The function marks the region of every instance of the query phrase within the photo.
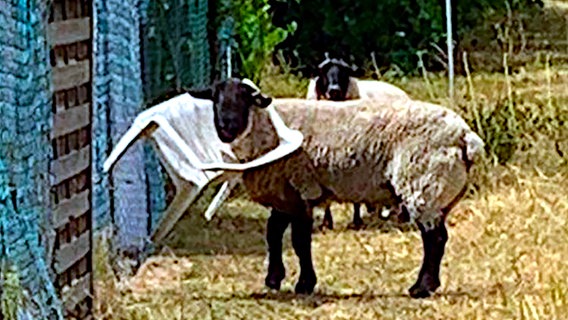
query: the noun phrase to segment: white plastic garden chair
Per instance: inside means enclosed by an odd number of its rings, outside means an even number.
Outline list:
[[[160,160],[176,187],[176,196],[163,214],[160,222],[151,236],[152,241],[157,242],[161,240],[170,232],[186,210],[199,196],[206,187],[215,181],[219,181],[223,183],[204,214],[209,221],[226,198],[240,177],[239,172],[277,160],[291,153],[300,147],[304,138],[301,132],[288,128],[272,106],[266,107],[277,133],[281,139],[278,147],[261,157],[246,163],[233,163],[224,161],[237,160],[228,144],[221,142],[217,135],[214,124],[212,101],[195,98],[186,93],[145,110],[137,116],[132,125],[121,138],[103,165],[104,172],[108,172],[133,143],[141,137],[150,138]]]

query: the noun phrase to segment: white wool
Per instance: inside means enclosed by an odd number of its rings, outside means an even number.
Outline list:
[[[310,79],[308,86],[306,99],[311,100],[316,100],[317,98],[316,89],[316,85],[317,77],[313,79]]]
[[[468,132],[463,140],[466,142],[467,148],[467,156],[470,161],[474,160],[477,154],[481,153],[484,148],[485,145],[482,139],[478,135],[473,132]]]
[[[391,213],[391,209],[386,207],[383,207],[383,208],[380,213],[381,217],[385,219],[389,217]]]
[[[406,92],[399,88],[393,85],[386,82],[371,80],[359,80],[354,78],[350,78],[356,82],[359,93],[359,98],[381,99],[387,96],[392,98],[410,99]]]
[[[360,187],[353,177],[344,176],[341,172],[357,167],[359,160],[350,157],[358,143],[365,143],[366,157],[387,162],[359,171],[359,174],[367,179],[377,179],[377,184],[388,180],[402,199],[411,219],[425,224],[427,228],[433,227],[441,215],[441,210],[450,205],[463,189],[467,179],[466,163],[463,158],[464,147],[470,161],[481,151],[482,141],[469,127],[465,121],[454,112],[441,106],[423,102],[409,100],[403,103],[393,103],[383,101],[362,99],[338,102],[319,100],[285,99],[276,99],[273,104],[292,128],[303,128],[306,140],[312,142],[302,147],[310,154],[311,162],[317,167],[333,164],[337,179],[330,176],[325,178],[325,186],[343,201],[367,201],[371,199],[380,199],[378,195],[386,191],[372,184],[369,190],[358,189],[351,192],[350,188]],[[361,126],[365,133],[360,133],[361,140],[351,140],[352,146],[341,133],[341,127],[350,123],[343,116],[356,113],[355,119],[380,123],[386,120],[390,132],[385,135],[373,130],[369,131],[366,125]],[[321,121],[336,129],[330,131],[319,126],[306,124]],[[345,134],[353,136],[356,127],[349,126]],[[331,139],[325,132],[334,132],[339,135]],[[386,217],[390,213],[383,210],[381,214]],[[381,180],[379,172],[387,179]],[[381,141],[373,144],[372,140]]]

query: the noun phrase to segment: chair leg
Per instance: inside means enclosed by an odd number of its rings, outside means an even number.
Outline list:
[[[230,181],[225,181],[222,185],[220,189],[211,202],[208,207],[204,214],[205,218],[209,221],[211,220],[213,216],[219,208],[228,197],[231,191],[234,187],[236,185],[236,181],[232,180]]]
[[[195,199],[199,191],[195,185],[191,190],[186,187],[178,188],[176,196],[168,207],[163,213],[157,227],[150,237],[153,242],[159,242],[165,238],[185,212],[189,206]]]

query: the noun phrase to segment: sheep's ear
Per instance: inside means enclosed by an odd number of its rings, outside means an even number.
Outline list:
[[[260,108],[265,108],[269,106],[272,102],[272,98],[261,93],[259,93],[253,96],[254,102],[255,105]]]
[[[204,89],[199,89],[187,90],[188,93],[192,96],[199,99],[214,100],[214,96],[212,87],[208,87]]]

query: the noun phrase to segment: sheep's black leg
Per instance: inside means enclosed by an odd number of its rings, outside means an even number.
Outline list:
[[[285,268],[282,259],[282,246],[283,234],[290,223],[291,215],[273,209],[267,223],[266,239],[267,239],[269,262],[268,269],[268,273],[265,279],[265,285],[272,289],[279,290],[281,283],[285,276]]]
[[[370,204],[366,203],[365,205],[368,213],[371,214],[375,214],[376,212],[376,207]]]
[[[443,257],[448,236],[444,221],[441,221],[435,228],[428,230],[425,229],[424,225],[418,223],[423,242],[424,256],[421,268],[417,281],[409,290],[410,296],[414,298],[425,298],[430,296],[440,285],[439,273],[441,261]]]
[[[324,217],[322,223],[320,227],[320,229],[324,229],[326,228],[330,230],[333,230],[333,218],[331,212],[329,204],[327,207],[326,205]]]
[[[298,215],[293,217],[292,224],[292,242],[295,252],[299,259],[301,269],[299,278],[294,291],[299,294],[311,294],[313,291],[316,284],[317,280],[313,266],[311,251],[312,230],[313,220],[311,216],[305,215]]]
[[[356,229],[354,230],[360,229],[363,224],[363,220],[362,220],[360,211],[361,205],[360,203],[354,203],[353,206],[353,219],[352,223],[349,224],[347,228],[350,229]]]
[[[363,220],[362,220],[360,211],[361,205],[360,203],[354,203],[353,208],[354,206],[353,222],[353,226],[355,229],[359,229],[363,224]]]

